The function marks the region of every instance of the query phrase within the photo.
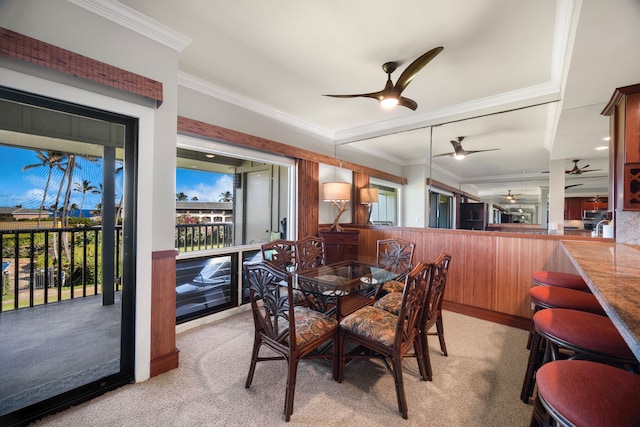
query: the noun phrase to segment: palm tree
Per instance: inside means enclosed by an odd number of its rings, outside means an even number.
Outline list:
[[[62,163],[66,156],[63,153],[55,151],[37,151],[36,155],[41,162],[24,166],[21,170],[25,171],[37,167],[47,166],[49,169],[41,203],[38,214],[38,221],[37,226],[40,227],[41,217],[50,183],[50,182],[54,167],[63,170]]]
[[[233,198],[233,196],[231,192],[229,191],[224,191],[226,192],[222,192],[219,196],[220,197],[219,202],[231,202]]]
[[[181,192],[176,194],[176,200],[179,201],[183,201],[188,200],[188,196],[185,193]]]
[[[83,215],[82,208],[83,210],[85,196],[87,192],[92,192],[90,193],[96,194],[100,192],[96,186],[92,185],[89,180],[84,180],[80,183],[76,182],[74,190],[82,193],[81,203],[79,208],[80,214],[79,216],[82,217]]]

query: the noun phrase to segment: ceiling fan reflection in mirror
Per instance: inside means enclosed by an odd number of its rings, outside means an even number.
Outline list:
[[[462,142],[465,137],[461,136],[456,138],[458,140],[451,140],[450,142],[454,148],[454,152],[444,153],[432,156],[435,157],[442,157],[449,156],[454,158],[460,160],[464,158],[468,155],[488,151],[494,151],[499,149],[470,150],[465,150],[462,146]]]
[[[425,53],[412,62],[402,73],[394,85],[391,79],[391,75],[401,63],[395,62],[387,62],[382,65],[382,69],[387,75],[387,81],[384,89],[378,92],[344,95],[322,95],[325,96],[339,98],[350,98],[361,97],[377,99],[383,107],[392,107],[396,105],[400,105],[415,110],[417,109],[417,104],[414,100],[400,96],[418,72],[442,51],[444,47],[437,47]]]
[[[579,159],[575,159],[571,161],[574,163],[573,169],[565,170],[565,173],[569,175],[580,175],[583,173],[590,172],[601,171],[601,169],[588,169],[590,166],[590,164],[585,165],[581,167],[578,166]],[[542,173],[549,173],[549,171],[542,171]]]

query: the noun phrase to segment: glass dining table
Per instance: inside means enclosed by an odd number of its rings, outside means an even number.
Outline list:
[[[294,273],[294,287],[303,293],[308,307],[335,316],[337,321],[362,307],[373,304],[376,293],[383,284],[398,277],[402,273],[397,273],[377,265],[353,260],[349,260],[321,266],[311,269]]]

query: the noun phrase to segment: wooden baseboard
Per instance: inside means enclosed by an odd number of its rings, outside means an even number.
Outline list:
[[[443,309],[469,316],[521,329],[526,330],[530,330],[531,321],[530,319],[517,316],[500,313],[480,308],[453,302],[443,301]]]
[[[178,367],[179,355],[179,351],[176,347],[173,352],[163,355],[151,361],[150,368],[150,377],[153,377]]]

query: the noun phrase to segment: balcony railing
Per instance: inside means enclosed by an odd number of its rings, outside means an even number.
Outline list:
[[[2,264],[2,301],[0,311],[10,310],[92,295],[99,295],[102,291],[102,261],[101,257],[102,227],[53,228],[0,230],[0,260]],[[119,290],[122,267],[121,256],[122,227],[116,227],[115,234],[114,274],[115,290]]]
[[[177,224],[175,235],[175,247],[181,252],[228,247],[233,246],[233,223],[227,222],[222,223],[190,224]]]
[[[92,295],[102,294],[102,264],[101,251],[103,234],[101,226],[69,228],[35,228],[30,229],[0,230],[0,260],[2,264],[2,302],[0,312]],[[181,252],[220,248],[233,246],[233,223],[211,223],[209,224],[177,224],[175,232],[175,246]],[[116,227],[115,234],[114,274],[115,290],[119,290],[121,285],[122,263],[121,259],[122,227]]]

